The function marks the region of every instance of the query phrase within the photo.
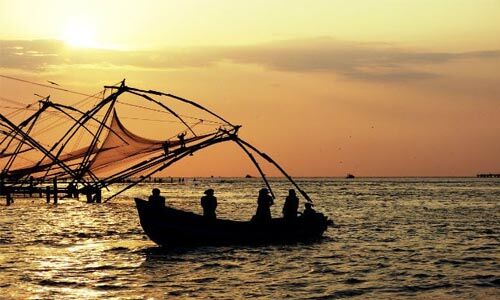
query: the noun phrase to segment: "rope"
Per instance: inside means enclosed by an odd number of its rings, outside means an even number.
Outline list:
[[[120,101],[116,101],[119,103],[124,105],[129,106],[140,108],[152,111],[164,113],[170,115],[170,113],[166,112],[167,111],[157,109],[149,108],[144,106],[127,103],[125,103]],[[191,116],[179,114],[179,116],[192,119],[199,120],[209,123],[217,124],[218,125],[222,125],[225,123],[215,121],[198,118]]]
[[[0,73],[0,77],[16,81],[27,83],[34,85],[40,86],[52,89],[79,95],[96,98],[100,98],[95,96],[67,89],[56,87],[52,85],[43,84],[27,80],[14,77],[1,74]]]

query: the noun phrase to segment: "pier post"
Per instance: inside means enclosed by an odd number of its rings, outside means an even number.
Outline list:
[[[0,195],[4,194],[4,179],[5,181],[4,175],[3,173],[0,173]]]
[[[57,177],[54,177],[53,180],[54,197],[54,204],[57,204],[58,200],[58,192],[57,181]]]
[[[11,194],[9,193],[11,192],[7,192],[6,195],[6,205],[9,206],[10,206],[11,203],[13,203]]]
[[[46,203],[49,204],[50,202],[50,186],[46,186]]]
[[[33,176],[30,176],[29,179],[29,197],[31,198],[33,194],[33,189],[34,185],[33,180]]]
[[[89,186],[85,187],[85,193],[87,201],[87,203],[94,203],[94,199],[92,197],[92,190]]]
[[[101,189],[97,189],[96,192],[96,193],[94,197],[96,203],[101,203],[102,201],[102,194]]]

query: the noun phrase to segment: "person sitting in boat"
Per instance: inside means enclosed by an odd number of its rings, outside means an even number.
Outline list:
[[[209,189],[204,192],[205,196],[204,195],[201,199],[201,205],[203,209],[203,213],[204,217],[211,220],[216,219],[216,215],[217,199],[214,195],[214,191],[213,189]]]
[[[288,196],[286,197],[284,205],[282,210],[284,219],[288,220],[292,220],[296,219],[299,204],[299,200],[296,194],[294,189],[290,189],[289,192]]]
[[[259,192],[259,194],[257,203],[258,205],[256,213],[252,219],[253,221],[260,222],[266,222],[271,220],[271,213],[270,208],[274,203],[273,199],[269,194],[269,192],[267,188],[262,188]]]
[[[154,188],[152,191],[152,195],[149,196],[149,202],[152,206],[159,207],[165,207],[165,197],[164,197],[160,195],[160,191],[158,188]]]
[[[315,210],[312,208],[313,204],[309,202],[304,203],[305,207],[304,211],[302,215],[305,218],[313,218],[317,214]]]

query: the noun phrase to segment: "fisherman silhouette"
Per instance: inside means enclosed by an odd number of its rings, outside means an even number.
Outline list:
[[[183,132],[177,135],[177,136],[179,140],[180,144],[180,148],[185,148],[185,140],[186,132]]]
[[[294,189],[290,189],[289,192],[288,196],[286,197],[282,212],[283,212],[283,218],[287,220],[291,220],[296,219],[299,204],[299,200],[296,194]]]
[[[209,189],[204,192],[205,196],[204,195],[201,199],[201,205],[203,209],[203,213],[204,217],[210,220],[212,220],[216,219],[216,211],[215,213],[217,206],[217,199],[214,195],[214,191],[213,189]]]
[[[67,193],[68,197],[73,198],[78,198],[78,190],[76,186],[75,186],[73,182],[70,182],[67,187]]]
[[[253,216],[252,221],[261,222],[267,222],[271,220],[272,219],[271,214],[270,208],[274,203],[273,199],[272,198],[269,194],[269,192],[267,188],[262,188],[259,192],[259,194],[257,202],[258,206],[256,212],[257,213]]]
[[[169,141],[166,141],[162,144],[164,152],[166,156],[169,154],[169,145],[170,145]]]
[[[303,214],[303,217],[306,218],[314,218],[316,214],[316,211],[312,208],[313,204],[309,202],[304,203],[305,207]]]
[[[165,207],[165,197],[164,197],[160,195],[160,191],[158,188],[154,188],[152,191],[152,195],[149,196],[149,204],[150,202],[151,206],[158,207],[158,208]]]

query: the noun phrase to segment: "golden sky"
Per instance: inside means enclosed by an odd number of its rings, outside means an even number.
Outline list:
[[[133,86],[170,92],[199,101],[236,123],[242,124],[241,136],[271,155],[295,176],[342,176],[349,172],[362,176],[470,176],[480,172],[500,172],[500,0],[388,1],[318,1],[188,1],[14,1],[0,0],[0,74],[41,82],[54,81],[67,88],[90,94],[124,78]],[[196,176],[257,174],[238,147],[220,146],[198,155],[170,170],[170,175]],[[41,92],[40,88],[0,79],[0,96],[26,103],[35,101],[34,93]],[[8,112],[5,102],[0,102],[1,113]],[[269,168],[268,175],[279,174]],[[58,100],[72,102],[78,98]]]

